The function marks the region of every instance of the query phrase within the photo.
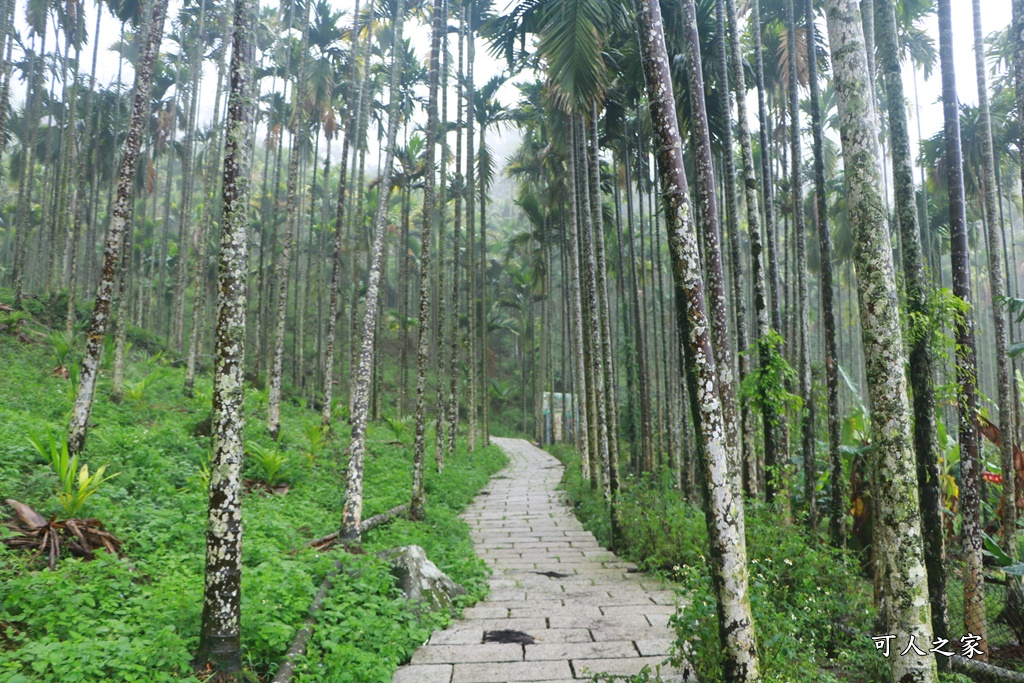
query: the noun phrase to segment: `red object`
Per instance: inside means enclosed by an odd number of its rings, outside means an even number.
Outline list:
[[[1003,478],[1001,474],[999,474],[988,472],[983,472],[981,476],[985,481],[996,484],[1003,484]]]

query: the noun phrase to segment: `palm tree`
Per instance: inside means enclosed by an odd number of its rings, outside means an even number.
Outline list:
[[[900,228],[904,281],[908,315],[928,319],[930,313],[927,300],[927,283],[923,260],[913,176],[913,169],[900,62],[896,39],[896,20],[893,0],[877,0],[876,37],[881,66],[885,78],[897,219]],[[913,395],[914,439],[921,504],[922,530],[925,539],[924,554],[928,575],[933,631],[936,637],[947,638],[949,629],[946,602],[944,548],[936,437],[936,425],[932,354],[927,334],[918,334],[910,341],[909,376]]]
[[[321,425],[330,428],[332,420],[335,350],[341,279],[343,238],[345,222],[346,196],[348,189],[348,160],[350,148],[356,150],[352,142],[357,134],[356,117],[361,110],[361,99],[363,92],[360,86],[359,65],[367,56],[370,37],[368,32],[364,50],[360,54],[359,31],[359,4],[357,0],[353,13],[353,22],[351,32],[351,62],[348,86],[349,95],[356,93],[356,99],[346,103],[347,122],[344,130],[335,213],[335,229],[333,245],[332,270],[329,299],[328,326],[324,357],[323,403],[321,414]]]
[[[432,10],[431,47],[429,59],[429,92],[428,96],[424,187],[423,198],[420,265],[416,392],[413,492],[409,516],[415,520],[423,519],[425,450],[426,446],[426,416],[425,409],[428,356],[430,297],[430,246],[433,239],[432,228],[435,209],[435,153],[438,116],[439,63],[443,25],[443,0],[434,0]]]
[[[762,367],[768,367],[770,349],[766,343],[770,336],[771,329],[767,296],[766,270],[763,257],[760,214],[758,206],[757,181],[755,173],[751,139],[747,116],[744,64],[740,44],[740,33],[735,0],[725,0],[729,29],[730,59],[735,79],[733,86],[737,103],[737,121],[746,204],[754,286],[754,303],[758,342],[759,358]],[[778,457],[778,438],[777,427],[779,419],[774,403],[769,400],[762,400],[762,414],[765,464],[774,463]],[[767,498],[769,486],[766,475],[765,488]]]
[[[949,197],[949,225],[951,248],[953,294],[962,301],[963,309],[955,323],[957,380],[961,388],[959,392],[959,427],[962,528],[964,548],[964,602],[965,628],[984,642],[986,635],[982,565],[982,537],[979,489],[979,440],[974,420],[977,403],[977,371],[969,262],[969,251],[966,224],[966,211],[958,104],[953,56],[950,0],[938,0],[940,56],[944,121],[946,175]]]
[[[650,0],[638,0],[636,9],[641,51],[651,117],[659,149],[657,157],[677,291],[685,297],[685,319],[690,333],[687,339],[689,372],[700,388],[700,407],[696,411],[704,476],[707,527],[711,548],[711,566],[718,608],[719,633],[724,654],[724,676],[729,681],[752,681],[758,679],[758,661],[748,592],[743,508],[739,493],[738,473],[734,468],[736,460],[726,439],[718,393],[718,380],[705,309],[704,284],[700,268],[696,233],[690,214],[689,198],[671,79],[659,4]]]
[[[275,318],[275,340],[273,362],[271,370],[268,403],[268,431],[272,438],[277,438],[280,430],[280,410],[286,316],[289,286],[292,243],[298,228],[298,182],[301,139],[305,128],[302,124],[305,107],[306,78],[310,1],[306,0],[301,10],[300,25],[301,29],[299,65],[293,90],[292,112],[290,125],[292,136],[286,195],[285,233],[277,271],[278,300]]]
[[[919,642],[933,642],[922,550],[919,506],[910,433],[910,419],[895,278],[885,204],[882,196],[876,121],[870,116],[872,96],[858,0],[825,0],[834,77],[838,97],[848,205],[853,226],[863,340],[871,405],[872,440],[875,450],[875,498],[878,553],[885,563],[883,574],[888,629],[897,634],[897,645],[913,637]],[[932,683],[938,679],[933,657],[894,657],[890,659],[892,682]]]
[[[813,0],[806,0],[804,4],[805,36],[814,162],[815,200],[815,216],[819,240],[820,268],[820,304],[824,327],[825,372],[827,397],[828,449],[831,468],[830,533],[832,544],[839,549],[845,546],[845,481],[842,456],[840,449],[841,426],[840,422],[838,357],[835,315],[831,234],[828,219],[827,194],[825,179],[825,153],[821,106],[821,95],[819,90]]]
[[[989,268],[989,277],[994,327],[999,418],[999,427],[1002,434],[1011,434],[1013,422],[1012,405],[1016,402],[1011,392],[1011,376],[1009,360],[1005,308],[997,303],[1003,299],[1005,290],[1000,259],[1001,244],[998,229],[997,189],[991,118],[987,83],[984,44],[982,39],[981,8],[979,0],[972,0],[976,75],[982,128],[981,133],[984,219]],[[1002,490],[1002,522],[1003,544],[1010,557],[1016,557],[1017,536],[1015,476],[1004,476]],[[1000,445],[1002,472],[1015,472],[1012,438],[1003,438]]]
[[[199,646],[194,664],[198,670],[215,672],[217,680],[233,681],[241,679],[242,658],[240,633],[241,619],[241,469],[244,447],[243,436],[244,360],[248,247],[249,193],[252,156],[254,31],[257,4],[252,0],[236,0],[233,25],[232,73],[225,141],[218,304],[213,399],[213,418],[214,450],[211,458],[204,599]]]
[[[356,546],[360,545],[360,524],[362,520],[362,496],[366,430],[370,405],[370,388],[379,302],[379,291],[387,225],[387,208],[392,186],[392,171],[395,155],[401,96],[399,89],[402,61],[402,36],[406,0],[396,0],[396,9],[392,18],[393,26],[392,58],[389,89],[388,119],[385,158],[378,187],[374,235],[370,256],[365,309],[358,361],[358,368],[354,374],[352,422],[345,497],[339,538],[347,545]]]
[[[785,0],[785,10],[789,51],[788,107],[790,116],[791,158],[790,184],[793,221],[793,229],[796,239],[797,302],[798,330],[800,394],[804,402],[804,409],[801,416],[802,456],[804,472],[804,493],[808,527],[813,530],[817,523],[815,492],[817,481],[814,428],[814,402],[812,394],[809,337],[809,316],[805,227],[801,167],[802,155],[801,151],[798,84],[795,0]],[[809,52],[814,50],[813,32],[803,37],[810,47]]]
[[[81,453],[86,438],[104,340],[107,331],[114,288],[126,230],[131,217],[135,178],[144,128],[148,118],[154,68],[162,37],[167,0],[154,0],[148,21],[143,32],[147,37],[136,70],[133,102],[120,170],[100,281],[87,335],[87,343],[79,374],[79,384],[68,428],[68,446],[71,453]]]

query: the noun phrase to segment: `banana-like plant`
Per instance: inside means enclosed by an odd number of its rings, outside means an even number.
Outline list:
[[[47,447],[35,434],[29,434],[29,440],[43,458],[48,460],[58,476],[59,484],[56,494],[68,518],[73,518],[77,516],[88,499],[95,494],[103,483],[117,476],[119,472],[105,476],[106,465],[101,466],[94,472],[90,473],[88,465],[83,462],[79,468],[78,454],[71,456],[66,439],[56,440],[51,435]]]

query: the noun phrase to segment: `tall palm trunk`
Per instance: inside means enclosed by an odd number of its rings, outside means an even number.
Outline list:
[[[254,106],[252,76],[255,48],[255,27],[256,3],[252,0],[235,0],[231,81],[225,139],[219,272],[219,295],[216,332],[213,401],[214,450],[211,458],[204,597],[199,646],[195,663],[197,670],[211,669],[221,675],[219,680],[240,680],[242,664],[240,629],[241,623],[241,469],[244,447],[243,437],[244,359],[248,258],[247,228],[249,215],[250,171],[252,162],[252,131]]]
[[[80,150],[78,160],[76,198],[73,211],[73,235],[67,281],[68,297],[65,330],[70,334],[76,321],[76,307],[78,272],[79,244],[81,240],[82,224],[87,206],[86,197],[88,191],[90,175],[88,171],[96,162],[96,145],[92,143],[94,99],[96,88],[96,69],[98,54],[99,41],[94,39],[90,75],[90,85],[86,95],[83,135],[83,143],[88,145],[88,151]],[[98,6],[96,11],[97,17],[93,36],[99,35],[103,13],[102,8]],[[91,249],[91,241],[85,242]],[[4,104],[0,100],[0,108]]]
[[[654,459],[652,432],[650,382],[647,361],[647,336],[644,321],[644,302],[641,298],[641,288],[637,276],[633,212],[633,192],[630,169],[631,159],[627,148],[623,164],[627,206],[627,237],[630,285],[633,301],[633,322],[636,348],[637,380],[639,395],[640,413],[639,417],[640,443],[638,470],[652,468]]]
[[[606,418],[608,423],[607,432],[609,461],[608,474],[608,485],[612,508],[611,525],[613,546],[619,533],[617,517],[614,513],[614,504],[617,499],[619,485],[618,416],[616,392],[616,375],[613,363],[612,343],[607,278],[601,193],[598,124],[598,109],[596,100],[591,100],[589,135],[590,139],[590,152],[587,156],[587,169],[589,173],[590,202],[593,227],[592,237],[596,262],[596,288],[599,324],[601,332],[599,353],[602,361]]]
[[[285,233],[277,273],[278,299],[275,317],[275,341],[268,396],[268,432],[274,440],[279,436],[281,395],[284,356],[285,322],[287,310],[292,246],[300,213],[298,195],[300,143],[303,127],[303,112],[305,104],[307,48],[309,27],[309,11],[312,3],[307,3],[302,17],[299,68],[293,91],[293,104],[290,126],[292,136],[286,195]]]
[[[744,278],[744,264],[739,229],[739,197],[736,185],[736,171],[734,158],[732,113],[734,97],[729,84],[729,67],[724,0],[716,0],[715,5],[717,32],[716,46],[717,74],[719,85],[720,108],[725,114],[722,118],[722,159],[726,208],[726,234],[730,248],[733,300],[735,311],[736,350],[740,352],[738,366],[738,377],[734,386],[740,386],[750,371],[750,357],[744,353],[748,345],[746,290]],[[758,489],[754,426],[749,405],[740,405],[740,441],[744,491],[749,496],[756,496]]]
[[[346,488],[341,524],[340,539],[348,545],[358,546],[360,542],[359,528],[362,518],[362,496],[366,430],[370,405],[369,396],[377,323],[381,274],[387,224],[387,209],[392,183],[392,170],[400,113],[401,95],[399,89],[402,64],[401,51],[405,6],[405,0],[397,0],[394,18],[395,24],[389,90],[388,121],[385,159],[381,172],[375,216],[375,230],[366,293],[366,303],[360,347],[358,368],[353,378],[355,383]]]
[[[1008,474],[1015,472],[1013,453],[1013,411],[1012,406],[1015,400],[1011,392],[1011,374],[1009,364],[1006,317],[1002,304],[1005,288],[1000,261],[1000,242],[996,194],[998,189],[995,168],[996,162],[993,148],[992,127],[986,74],[985,51],[982,35],[980,0],[972,0],[976,75],[982,128],[982,148],[984,216],[994,328],[997,384],[1000,432],[1003,436],[1000,446],[1002,471],[1004,472],[1001,503],[1002,513],[1002,532],[1004,548],[1010,557],[1016,558],[1017,542],[1015,477]]]
[[[910,419],[894,267],[881,182],[877,140],[877,121],[865,112],[871,112],[871,91],[857,0],[825,0],[833,68],[836,80],[848,202],[854,234],[854,257],[857,268],[859,304],[872,414],[872,436],[874,445],[877,537],[884,564],[886,631],[897,634],[894,646],[901,650],[912,636],[919,644],[932,642],[928,597],[923,559],[919,506],[910,433]],[[892,683],[930,683],[938,679],[933,657],[890,657]]]
[[[733,86],[737,102],[737,126],[740,143],[743,180],[746,196],[747,214],[754,287],[754,304],[759,346],[759,359],[763,369],[769,362],[769,350],[764,342],[770,336],[770,329],[766,275],[763,257],[763,248],[756,178],[746,104],[746,87],[743,69],[744,62],[740,44],[740,28],[738,22],[735,0],[726,0],[732,65],[735,82]],[[762,401],[763,406],[762,413],[765,464],[774,464],[778,457],[778,436],[776,426],[780,420],[772,401]],[[770,489],[774,496],[775,485],[768,486],[771,476],[764,474],[766,498]]]
[[[426,409],[425,405],[428,356],[428,343],[431,330],[429,317],[431,261],[430,246],[433,239],[433,216],[435,209],[435,151],[438,121],[439,57],[443,24],[443,0],[434,0],[432,10],[431,48],[429,59],[427,122],[424,166],[425,170],[422,215],[417,343],[417,359],[413,486],[410,517],[415,520],[421,520],[424,516],[424,479],[426,436]]]
[[[879,56],[885,82],[897,219],[900,231],[904,285],[908,314],[925,319],[930,316],[927,295],[929,286],[924,267],[913,176],[913,166],[896,31],[895,6],[893,0],[876,0],[876,36]],[[921,504],[921,522],[924,541],[924,557],[927,571],[933,633],[938,638],[947,638],[949,634],[941,499],[936,431],[935,398],[933,383],[934,370],[928,335],[918,334],[910,341],[909,376],[913,397],[914,427],[914,444],[917,462],[917,478]],[[943,657],[936,657],[940,667],[947,663]]]
[[[225,72],[224,66],[226,50],[222,49],[219,57],[212,124],[213,128],[207,155],[208,165],[204,176],[206,197],[203,203],[203,210],[195,239],[198,244],[194,277],[194,292],[189,337],[184,393],[189,396],[193,389],[199,353],[203,338],[203,314],[207,281],[208,253],[213,221],[217,183],[217,170],[219,166],[221,150],[220,119],[221,89],[223,84]],[[191,195],[191,172],[188,183],[183,182],[183,193],[186,197]],[[232,40],[233,24],[228,24],[225,38],[228,43]],[[183,218],[188,219],[189,214],[182,213]]]
[[[349,106],[342,147],[341,161],[339,165],[339,182],[337,191],[335,228],[333,248],[331,286],[329,299],[328,328],[324,358],[323,404],[321,418],[321,422],[324,427],[330,427],[332,423],[335,352],[341,281],[343,236],[345,221],[349,150],[353,151],[353,161],[358,146],[351,143],[359,133],[358,124],[358,116],[361,109],[361,98],[365,95],[359,75],[358,65],[362,59],[366,59],[370,36],[368,31],[367,41],[364,45],[362,54],[352,61],[350,76],[350,86],[358,91],[355,107]],[[353,13],[352,44],[353,55],[358,53],[360,44],[358,39],[359,17],[359,4],[357,0]]]
[[[455,180],[452,254],[453,258],[451,296],[452,319],[450,345],[450,363],[448,405],[449,419],[448,437],[446,451],[448,456],[452,456],[455,452],[459,414],[458,399],[460,312],[460,236],[462,217],[462,202],[465,190],[462,172],[463,82],[463,59],[465,25],[465,17],[458,35],[456,93],[456,131]]]
[[[67,438],[70,453],[80,453],[84,445],[88,427],[104,341],[109,323],[110,309],[125,232],[129,227],[132,214],[135,176],[142,138],[148,120],[154,65],[161,41],[168,0],[154,0],[142,54],[137,64],[132,109],[124,147],[117,187],[98,290],[87,334],[87,342],[79,373],[79,384],[71,415]]]
[[[2,34],[0,34],[0,49],[4,59],[0,65],[0,110],[0,157],[6,149],[7,136],[10,108],[9,98],[13,48],[15,41],[12,33],[14,22],[15,0],[6,0],[0,20],[2,28]],[[3,168],[0,164],[0,180],[2,180]]]
[[[799,370],[800,395],[805,403],[801,418],[802,458],[804,473],[804,495],[808,527],[813,530],[817,524],[816,496],[817,476],[814,427],[815,405],[812,393],[809,336],[809,315],[805,232],[801,170],[802,154],[801,150],[796,48],[796,23],[795,0],[786,0],[785,11],[790,53],[788,86],[791,144],[791,168],[790,177],[792,209],[796,247],[797,295],[798,320]],[[813,33],[808,33],[804,38],[813,51]]]
[[[574,394],[578,407],[575,413],[574,433],[581,460],[581,474],[584,480],[594,482],[595,472],[601,465],[593,460],[588,411],[586,407],[589,391],[584,344],[584,315],[580,269],[581,241],[579,233],[579,208],[578,195],[575,189],[574,136],[572,132],[572,117],[569,117],[570,134],[568,144],[568,178],[566,183],[570,209],[568,218],[566,240],[569,248],[565,256],[569,263],[570,312],[572,329],[571,340],[571,355],[574,362]]]
[[[735,390],[732,377],[732,354],[729,342],[728,305],[726,299],[726,286],[719,235],[719,215],[713,159],[706,107],[699,34],[694,0],[683,0],[685,47],[687,55],[687,72],[691,109],[691,123],[694,139],[699,221],[696,225],[704,246],[702,262],[707,275],[708,311],[718,384],[718,392],[722,407],[722,419],[729,455],[739,456],[740,439],[737,427]],[[738,458],[729,464],[731,470],[738,475],[742,472],[742,463]],[[737,485],[734,495],[739,496],[741,476],[732,478]]]
[[[23,124],[23,135],[26,142],[25,151],[19,182],[18,198],[16,214],[15,251],[13,267],[14,309],[21,308],[24,291],[24,276],[26,268],[27,254],[32,233],[30,215],[31,199],[34,182],[34,153],[38,137],[39,109],[43,94],[40,90],[39,55],[34,50],[35,40],[33,35],[32,49],[28,62],[28,85],[25,110],[29,113]],[[46,31],[45,19],[40,34],[40,53],[45,53]]]
[[[764,218],[764,231],[768,280],[771,297],[771,326],[782,335],[783,330],[776,244],[776,224],[773,175],[771,163],[777,156],[772,153],[771,127],[766,99],[763,52],[761,34],[762,30],[759,0],[751,0],[751,30],[754,41],[753,45],[755,54],[755,72],[758,106],[759,136],[760,141],[762,174],[761,181]],[[776,491],[770,480],[766,492],[770,500]],[[766,452],[766,464],[769,459]]]
[[[439,126],[441,134],[441,154],[439,198],[438,202],[439,220],[437,243],[437,285],[435,299],[437,303],[436,334],[436,401],[435,424],[435,462],[438,472],[442,472],[445,464],[446,430],[448,423],[448,405],[445,395],[446,353],[448,349],[447,325],[450,317],[453,330],[457,310],[448,292],[446,282],[446,265],[443,257],[447,199],[447,171],[449,156],[447,141],[447,118],[449,58],[447,35],[448,8],[447,0],[442,0],[441,8],[442,14],[441,22],[443,26],[441,51],[443,58],[440,87],[442,95]]]
[[[466,126],[466,161],[465,204],[467,235],[466,253],[468,261],[467,303],[468,329],[467,359],[468,377],[467,407],[468,429],[467,447],[470,452],[474,452],[479,436],[479,421],[481,402],[486,401],[487,389],[480,386],[480,359],[478,355],[478,336],[481,323],[486,326],[478,300],[479,277],[483,277],[475,266],[474,248],[476,224],[475,202],[476,182],[474,144],[475,116],[475,92],[473,79],[474,75],[475,49],[473,18],[473,0],[466,0],[464,8],[466,27],[466,66],[465,70]]]
[[[957,318],[955,327],[957,380],[959,385],[959,428],[962,526],[964,561],[964,602],[965,628],[972,634],[986,638],[986,632],[982,562],[982,536],[979,487],[980,474],[979,441],[974,421],[977,407],[977,370],[968,247],[958,100],[954,68],[950,0],[938,0],[943,111],[944,115],[945,160],[949,192],[950,232],[953,294],[963,302],[964,310]]]
[[[690,214],[689,197],[659,3],[650,0],[636,2],[641,51],[651,117],[657,140],[657,158],[677,292],[685,295],[686,318],[691,332],[687,340],[693,373],[700,388],[699,443],[704,475],[706,519],[711,551],[711,569],[716,595],[720,639],[724,655],[724,679],[730,681],[754,681],[759,677],[755,638],[748,592],[743,506],[738,494],[738,473],[729,466],[736,462],[724,433],[716,369],[708,327],[696,233]]]
[[[582,207],[581,236],[581,263],[584,278],[583,287],[586,294],[584,309],[589,330],[586,340],[589,350],[590,371],[593,384],[591,391],[594,402],[594,413],[596,417],[597,455],[600,461],[605,497],[611,501],[609,431],[606,395],[606,370],[602,353],[603,331],[600,319],[597,277],[596,241],[595,228],[589,184],[589,174],[585,144],[585,125],[582,114],[576,114],[569,160],[580,192],[577,204]]]
[[[805,35],[814,162],[815,210],[820,258],[820,305],[824,328],[824,342],[828,438],[831,495],[829,506],[831,540],[834,547],[843,548],[846,542],[845,515],[845,480],[840,442],[841,432],[841,415],[839,401],[838,357],[834,298],[832,247],[828,218],[827,195],[825,184],[824,147],[816,48],[813,0],[804,0]]]

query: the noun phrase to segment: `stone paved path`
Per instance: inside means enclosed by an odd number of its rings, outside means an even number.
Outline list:
[[[631,676],[648,664],[652,671],[665,660],[673,637],[666,621],[675,610],[673,593],[663,582],[635,571],[635,567],[600,547],[591,532],[585,531],[556,491],[563,467],[553,456],[520,439],[492,438],[509,455],[510,463],[462,514],[471,527],[477,554],[492,568],[490,599],[465,610],[463,618],[434,634],[394,676],[391,683],[508,683],[530,681],[566,682],[586,679],[596,672]],[[534,638],[533,644],[483,642],[487,631],[520,631]],[[661,666],[662,680],[694,680],[687,673]]]

